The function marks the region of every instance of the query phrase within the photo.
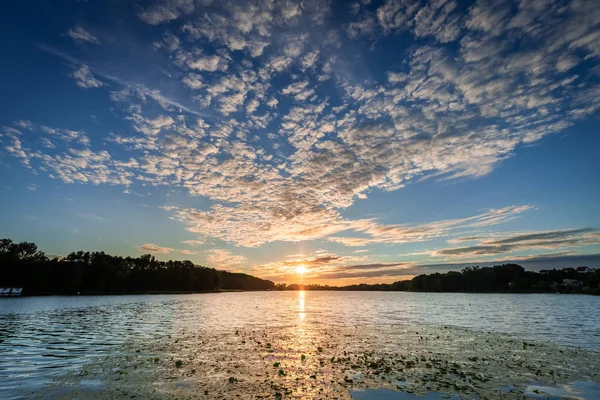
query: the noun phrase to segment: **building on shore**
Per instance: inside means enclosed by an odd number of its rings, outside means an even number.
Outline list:
[[[22,288],[0,288],[0,297],[18,297],[22,295]]]

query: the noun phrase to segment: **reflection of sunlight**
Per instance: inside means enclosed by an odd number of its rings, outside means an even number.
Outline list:
[[[300,321],[304,321],[305,317],[306,317],[305,308],[305,293],[303,290],[299,290],[301,291],[298,291],[299,297],[298,296],[299,306],[299,317]]]

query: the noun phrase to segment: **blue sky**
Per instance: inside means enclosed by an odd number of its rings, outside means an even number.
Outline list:
[[[305,267],[304,281],[334,284],[392,281],[427,272],[513,259],[532,269],[586,264],[600,268],[600,185],[598,179],[600,168],[600,8],[595,1],[380,1],[336,2],[168,0],[144,1],[24,1],[0,6],[0,47],[5,57],[0,66],[1,107],[0,120],[0,236],[36,242],[47,254],[62,255],[81,248],[125,255],[153,254],[160,259],[190,259],[196,263],[289,282],[298,280],[297,266]]]

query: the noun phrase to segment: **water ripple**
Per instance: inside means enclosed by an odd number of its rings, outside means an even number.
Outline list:
[[[33,390],[51,379],[54,375],[79,368],[93,357],[113,352],[125,341],[141,341],[184,331],[229,329],[233,327],[294,326],[300,317],[304,323],[339,326],[408,324],[449,325],[481,331],[511,334],[529,340],[549,342],[564,346],[600,349],[600,297],[572,295],[460,294],[361,292],[306,292],[300,305],[297,292],[256,292],[188,295],[46,297],[0,299],[0,391],[11,393],[20,388]]]

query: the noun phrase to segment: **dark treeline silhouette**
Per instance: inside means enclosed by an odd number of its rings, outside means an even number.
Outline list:
[[[44,294],[114,294],[166,292],[202,292],[226,290],[268,290],[274,288],[274,283],[245,274],[227,272],[195,265],[190,261],[158,261],[151,255],[147,254],[140,257],[124,257],[108,255],[103,252],[74,252],[63,258],[49,259],[43,252],[39,251],[34,243],[14,243],[9,239],[0,239],[0,287],[23,287],[23,295]]]
[[[510,293],[583,293],[600,295],[600,269],[578,268],[565,268],[558,270],[526,271],[522,266],[515,264],[505,264],[492,267],[469,267],[460,271],[454,271],[417,276],[410,280],[399,281],[389,284],[359,284],[340,287],[321,285],[291,285],[279,284],[275,285],[275,290],[297,290],[301,288],[305,290],[337,290],[360,291],[400,291],[433,292]]]
[[[578,268],[565,268],[558,270],[528,271],[516,264],[507,264],[490,267],[469,267],[459,271],[416,276],[412,279],[388,284],[361,284],[338,287],[325,285],[278,284],[241,273],[232,273],[195,265],[190,261],[159,261],[149,254],[138,257],[111,256],[102,252],[74,252],[65,257],[49,259],[34,243],[15,243],[8,239],[0,239],[0,287],[23,287],[23,295],[44,294],[115,294],[136,293],[205,292],[225,290],[300,290],[392,291],[443,292],[572,293],[584,293],[600,295],[600,269]]]

